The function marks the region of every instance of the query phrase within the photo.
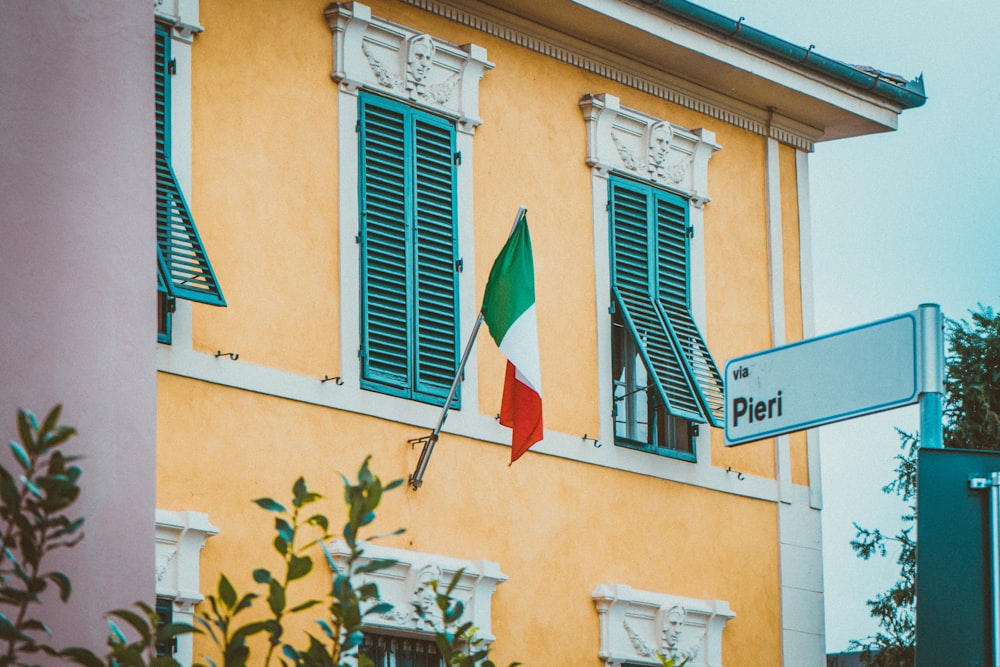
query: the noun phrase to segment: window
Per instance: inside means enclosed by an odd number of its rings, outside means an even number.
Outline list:
[[[693,438],[697,433],[697,423],[717,423],[717,412],[722,406],[721,377],[690,312],[688,280],[688,200],[660,188],[614,176],[609,179],[609,201],[611,244],[613,417],[617,444],[695,460]]]
[[[167,598],[157,597],[155,611],[157,615],[159,624],[163,626],[173,623],[173,601]],[[157,657],[172,657],[176,653],[177,645],[176,637],[169,640],[160,641],[156,643],[155,649]]]
[[[170,28],[160,23],[155,23],[155,113],[156,137],[156,205],[158,268],[158,341],[168,343],[171,339],[171,316],[176,297],[224,307],[225,301],[187,205],[171,162],[171,79],[175,66],[171,53]]]
[[[460,159],[455,150],[455,130],[452,122],[397,101],[370,94],[359,95],[359,159],[361,327],[361,388],[440,405],[445,401],[457,368],[458,344],[458,273],[461,267],[456,248],[455,163]],[[459,407],[457,394],[453,407]]]
[[[361,647],[361,652],[372,660],[374,667],[444,667],[443,661],[438,650],[434,639],[424,639],[404,638],[366,632]]]

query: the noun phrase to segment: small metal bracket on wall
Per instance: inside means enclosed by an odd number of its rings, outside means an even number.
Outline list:
[[[216,358],[227,356],[233,361],[238,360],[240,354],[229,352],[222,352],[220,349],[215,355]]]
[[[343,386],[344,382],[341,376],[336,376],[330,377],[332,376],[325,375],[320,381],[324,383],[332,381],[338,386]]]

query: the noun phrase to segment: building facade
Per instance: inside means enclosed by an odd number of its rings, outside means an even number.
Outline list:
[[[157,595],[176,620],[188,620],[223,571],[244,591],[254,588],[247,563],[268,565],[272,523],[251,499],[282,496],[299,475],[336,501],[342,481],[369,455],[382,479],[407,479],[416,466],[421,439],[437,421],[478,311],[487,276],[521,206],[526,207],[533,247],[545,438],[510,467],[510,431],[497,423],[506,361],[486,335],[478,336],[422,484],[387,495],[378,525],[408,530],[368,549],[399,563],[376,577],[396,610],[373,622],[369,642],[388,664],[425,642],[429,628],[411,612],[427,581],[466,568],[459,590],[482,636],[494,640],[496,659],[539,665],[655,665],[657,652],[703,667],[822,665],[824,656],[818,441],[811,432],[726,448],[721,373],[725,360],[811,335],[808,158],[817,142],[895,129],[899,113],[924,101],[919,83],[844,65],[686,2],[387,0],[365,2],[158,0],[149,28],[155,37],[158,292],[156,455]],[[211,650],[204,637],[178,645],[184,661]],[[309,579],[322,591],[329,573],[315,572]]]

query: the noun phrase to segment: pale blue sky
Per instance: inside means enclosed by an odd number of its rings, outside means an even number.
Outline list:
[[[984,0],[943,4],[933,0],[694,0],[706,7],[803,47],[814,43],[817,53],[854,64],[868,65],[912,79],[923,72],[929,100],[924,107],[903,112],[897,132],[820,144],[810,159],[817,334],[827,333],[915,309],[921,302],[938,302],[947,317],[962,318],[979,302],[1000,308],[1000,132],[1000,1]],[[849,640],[875,631],[864,601],[893,582],[897,567],[892,560],[866,563],[857,560],[847,544],[855,534],[850,522],[893,530],[903,507],[880,493],[881,486],[892,478],[893,457],[899,449],[893,426],[914,430],[918,419],[915,407],[821,428],[824,499],[824,563],[828,652],[844,651]]]

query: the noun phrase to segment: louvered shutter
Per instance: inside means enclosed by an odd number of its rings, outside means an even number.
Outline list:
[[[389,390],[398,395],[408,395],[411,377],[409,367],[411,352],[409,341],[410,261],[408,256],[406,143],[407,119],[404,107],[373,98],[362,100],[360,111],[360,152],[361,252],[361,290],[362,386]]]
[[[718,428],[723,424],[724,397],[721,376],[690,311],[688,283],[688,210],[686,202],[677,196],[655,191],[653,212],[656,228],[657,271],[656,288],[657,303],[679,347],[687,371],[693,379],[706,417]]]
[[[451,123],[391,100],[362,94],[360,104],[360,147],[361,251],[362,387],[441,405],[446,397],[457,368],[458,300],[456,266],[456,227],[454,185],[454,129]],[[452,405],[460,405],[457,393]]]
[[[224,307],[225,301],[170,162],[170,75],[168,69],[170,61],[170,38],[166,28],[156,24],[155,40],[156,182],[156,205],[159,284],[172,296]]]
[[[419,115],[414,120],[415,149],[414,156],[414,205],[415,289],[414,297],[415,343],[415,390],[418,395],[446,398],[456,372],[458,351],[457,330],[458,312],[455,238],[454,161],[454,131],[450,124],[434,117]]]
[[[618,179],[611,179],[612,261],[613,294],[624,321],[635,341],[637,348],[664,403],[672,415],[693,421],[703,421],[701,406],[677,345],[653,298],[653,279],[650,262],[657,258],[650,251],[656,239],[650,222],[651,200],[649,190]]]

